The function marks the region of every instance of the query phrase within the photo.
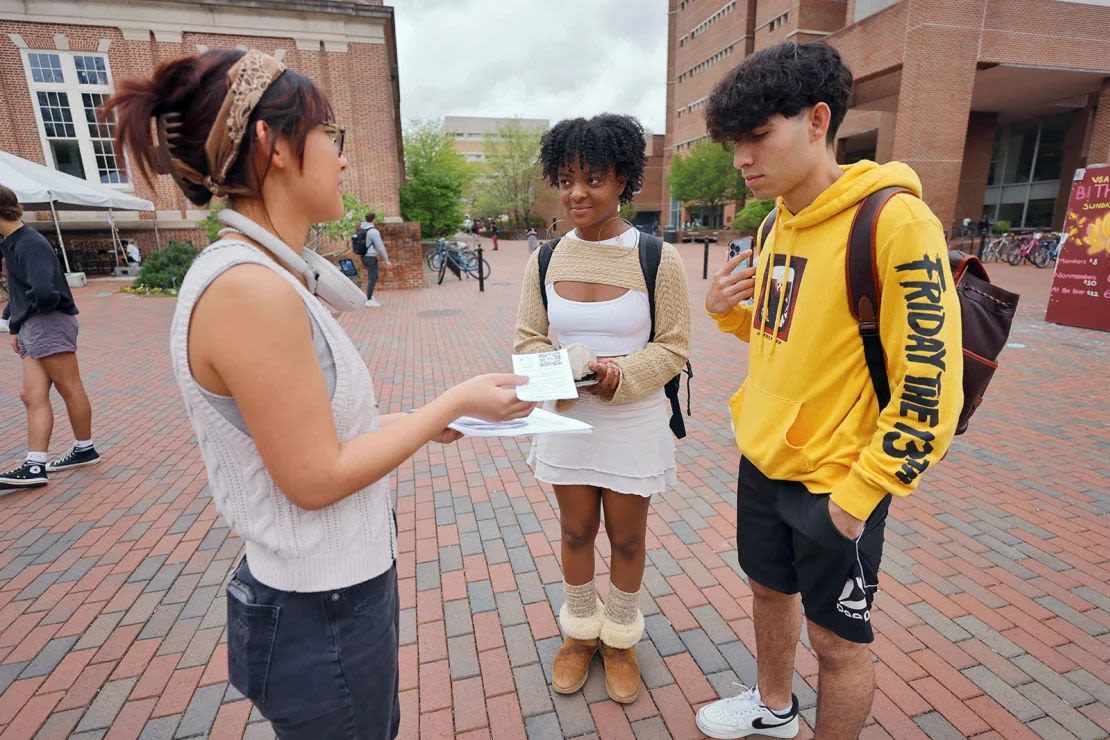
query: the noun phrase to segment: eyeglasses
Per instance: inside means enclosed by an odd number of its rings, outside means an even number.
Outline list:
[[[321,125],[330,138],[337,153],[341,155],[343,151],[345,136],[345,129],[337,124],[330,122],[326,122]]]

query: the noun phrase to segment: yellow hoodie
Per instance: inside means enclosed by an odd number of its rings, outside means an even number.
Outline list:
[[[749,343],[749,375],[730,402],[736,442],[743,455],[769,478],[802,482],[811,493],[831,493],[832,500],[855,517],[865,520],[887,492],[903,497],[914,490],[921,474],[944,455],[953,437],[962,403],[961,317],[947,257],[947,247],[940,223],[921,199],[921,183],[911,168],[897,161],[882,165],[865,161],[844,168],[844,175],[797,215],[777,200],[778,216],[757,261],[755,306],[739,305],[726,314],[711,314],[721,330]],[[861,200],[886,186],[902,186],[916,193],[894,196],[881,211],[875,241],[881,300],[879,323],[891,393],[891,403],[880,412],[865,360],[857,323],[850,312],[846,275],[846,252],[851,223]]]

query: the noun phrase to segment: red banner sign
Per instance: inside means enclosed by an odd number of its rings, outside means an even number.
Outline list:
[[[1046,315],[1047,322],[1110,331],[1110,164],[1097,164],[1076,171],[1064,226],[1067,237],[1059,253]]]

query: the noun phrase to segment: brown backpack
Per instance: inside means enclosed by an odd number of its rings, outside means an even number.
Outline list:
[[[959,250],[949,250],[949,260],[962,316],[962,342],[964,358],[963,388],[964,400],[955,434],[965,433],[971,417],[980,405],[997,366],[997,358],[1006,343],[1019,299],[1018,295],[992,284],[980,260]],[[912,192],[900,187],[887,187],[874,192],[861,202],[851,226],[846,263],[846,277],[849,295],[849,310],[858,323],[866,361],[880,409],[886,408],[891,396],[878,324],[881,289],[875,258],[875,237],[880,210],[893,195]],[[773,209],[761,227],[760,246],[764,243],[773,226],[777,213]]]

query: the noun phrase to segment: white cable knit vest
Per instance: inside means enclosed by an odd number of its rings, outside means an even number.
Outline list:
[[[395,523],[388,477],[321,510],[309,511],[297,507],[280,491],[265,467],[253,440],[226,420],[205,398],[190,371],[188,359],[188,333],[193,307],[213,279],[234,265],[252,262],[272,269],[294,286],[308,311],[325,334],[335,362],[336,381],[330,406],[338,438],[342,442],[379,427],[378,414],[370,373],[354,345],[329,311],[292,276],[257,248],[240,241],[223,239],[211,245],[195,260],[182,283],[171,328],[171,349],[174,372],[207,469],[210,487],[218,512],[244,541],[252,575],[275,590],[313,592],[343,588],[375,577],[389,570],[397,556]]]

